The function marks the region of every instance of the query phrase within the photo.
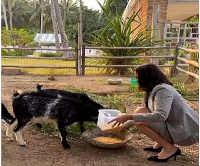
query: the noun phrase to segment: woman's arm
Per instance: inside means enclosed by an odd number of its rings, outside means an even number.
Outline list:
[[[153,101],[153,111],[152,113],[144,114],[139,114],[133,115],[133,120],[136,122],[145,122],[149,123],[154,122],[160,122],[164,121],[168,118],[169,112],[170,112],[173,100],[173,92],[172,92],[168,89],[165,87],[161,86],[157,86],[153,91],[152,95],[152,99],[149,99]]]
[[[154,109],[152,113],[142,114],[144,113],[138,114],[127,114],[116,118],[109,122],[110,123],[115,121],[114,125],[112,126],[118,126],[123,123],[129,120],[133,120],[135,122],[145,122],[149,123],[156,122],[160,122],[164,121],[168,118],[169,112],[170,112],[173,99],[173,95],[171,91],[164,87],[160,86],[158,86],[154,94],[152,94],[153,98],[153,101]]]
[[[131,114],[124,114],[126,115],[122,115],[114,119],[109,122],[108,123],[108,124],[114,122],[115,122],[112,127],[119,126],[125,122],[129,120],[133,120],[133,115]]]

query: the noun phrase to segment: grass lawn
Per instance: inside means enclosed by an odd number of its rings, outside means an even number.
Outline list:
[[[76,69],[74,68],[57,69],[51,68],[47,68],[50,67],[60,67],[58,66],[65,67],[75,67],[75,61],[73,60],[62,60],[44,59],[23,59],[19,57],[20,58],[3,58],[2,56],[2,62],[1,60],[2,65],[12,65],[31,66],[44,66],[44,68],[21,68],[22,72],[27,74],[44,75],[76,75]],[[87,74],[99,74],[101,73],[101,69],[87,68],[86,71]],[[97,64],[98,62],[97,60],[93,59],[86,61],[86,64]],[[13,67],[8,67],[11,68],[15,68]]]

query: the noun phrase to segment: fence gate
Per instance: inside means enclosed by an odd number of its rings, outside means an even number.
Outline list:
[[[165,23],[164,32],[164,39],[167,39],[167,46],[174,46],[178,43],[179,43],[184,46],[187,44],[191,46],[192,45],[198,45],[199,37],[199,27],[198,29],[199,23],[197,22],[167,22]]]

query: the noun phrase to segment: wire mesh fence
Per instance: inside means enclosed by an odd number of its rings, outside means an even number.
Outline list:
[[[38,52],[37,51],[35,55],[20,55],[20,54],[13,56],[12,51],[9,56],[2,55],[1,61],[3,70],[5,69],[9,70],[10,69],[20,69],[22,74],[46,75],[76,75],[77,73],[77,50],[75,49],[51,49],[31,48],[17,48],[19,49],[14,48],[17,50],[30,50],[37,50],[35,51],[41,50],[45,50],[48,52]],[[68,52],[70,51],[71,56],[69,57],[63,57],[61,53],[64,51]],[[4,51],[9,49],[3,48],[3,49]],[[11,50],[10,48],[9,51]]]

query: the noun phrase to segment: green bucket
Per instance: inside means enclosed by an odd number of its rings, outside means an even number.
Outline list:
[[[131,78],[130,81],[131,81],[131,85],[138,85],[138,83],[136,79],[135,78]]]

